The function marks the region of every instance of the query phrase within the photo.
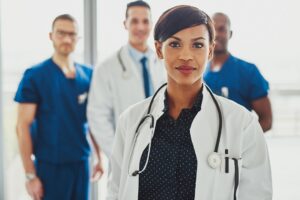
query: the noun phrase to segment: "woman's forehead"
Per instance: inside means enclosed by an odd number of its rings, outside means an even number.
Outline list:
[[[180,39],[181,38],[187,38],[185,37],[192,38],[200,38],[204,39],[209,38],[209,34],[206,25],[202,24],[204,25],[199,25],[183,29],[179,31],[170,37],[175,37]]]

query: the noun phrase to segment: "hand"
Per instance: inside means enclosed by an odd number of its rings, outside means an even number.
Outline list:
[[[94,182],[99,180],[102,176],[104,172],[103,168],[102,163],[101,161],[97,161],[94,166],[93,169],[93,171],[91,181]]]
[[[34,200],[41,200],[43,196],[43,192],[44,194],[42,183],[38,177],[35,178],[31,180],[26,182],[26,187],[27,191],[32,198]]]

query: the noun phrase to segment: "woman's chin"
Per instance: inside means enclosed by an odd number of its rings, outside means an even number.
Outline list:
[[[198,81],[186,80],[179,80],[181,81],[176,81],[176,83],[178,86],[185,87],[191,87],[195,86],[196,83],[198,83]]]

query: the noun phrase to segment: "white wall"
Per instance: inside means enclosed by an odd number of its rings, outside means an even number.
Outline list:
[[[300,14],[298,11],[300,7],[300,1],[294,0],[253,0],[249,1],[227,0],[191,0],[187,1],[179,0],[166,1],[158,0],[149,0],[148,2],[152,8],[153,20],[154,24],[162,12],[174,5],[183,4],[195,5],[209,14],[219,11],[227,13],[231,19],[234,34],[229,47],[233,54],[256,64],[271,84],[271,89],[278,88],[279,86],[292,87],[296,85],[300,86],[300,68],[297,57],[298,59],[300,40],[300,28],[299,24]],[[117,49],[127,41],[127,34],[123,27],[123,23],[127,1],[110,0],[112,1],[99,0],[98,6],[99,14],[99,38],[98,42],[99,54],[99,61],[101,61]],[[152,35],[149,44],[153,44]]]

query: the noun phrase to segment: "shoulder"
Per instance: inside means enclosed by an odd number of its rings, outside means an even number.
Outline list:
[[[243,144],[242,144],[244,147],[249,146],[250,143],[255,142],[259,140],[263,140],[264,139],[263,135],[263,131],[260,124],[259,123],[258,117],[256,114],[249,111],[247,109],[240,105],[230,100],[221,97],[220,96],[219,101],[221,105],[223,113],[223,120],[225,123],[226,129],[234,141],[235,140],[241,137]]]
[[[26,69],[20,82],[14,99],[18,102],[23,103],[29,103],[27,102],[34,103],[39,103],[39,99],[40,91],[44,90],[43,86],[45,86],[45,81],[52,82],[48,80],[49,72],[52,68],[50,67],[51,63],[49,59],[34,65]]]
[[[131,116],[133,118],[135,118],[135,116],[139,115],[140,112],[140,115],[144,115],[146,112],[151,100],[151,97],[148,98],[143,100],[130,106],[126,109],[125,110],[120,116],[122,116],[122,118],[128,118],[126,117]]]
[[[93,70],[92,66],[84,65],[86,64],[76,63],[76,66],[84,73],[89,76],[91,76],[93,71]]]
[[[151,100],[151,97],[148,98],[130,106],[124,111],[120,114],[119,121],[124,127],[126,129],[130,128],[131,125],[139,123],[139,122],[146,113]]]
[[[116,74],[119,70],[122,70],[122,67],[120,66],[120,62],[118,57],[120,56],[120,52],[121,48],[113,53],[108,57],[102,61],[98,64],[97,64],[95,68],[94,67],[93,77],[96,77],[96,79],[101,79],[104,81],[113,81]],[[106,73],[103,73],[104,72]]]
[[[249,111],[245,108],[234,102],[228,99],[222,97],[218,97],[221,109],[223,122],[223,126],[224,126],[229,138],[231,138],[233,142],[237,140],[241,141],[243,146],[247,146],[250,144],[249,143],[253,142],[259,137],[263,136],[263,132],[261,127],[259,123],[257,115]]]
[[[103,79],[107,79],[108,78],[108,74],[114,74],[113,71],[115,71],[116,68],[119,67],[118,62],[118,54],[119,50],[115,52],[95,66],[93,74],[98,77],[103,77]],[[105,73],[102,72],[105,71]]]
[[[26,69],[24,73],[24,77],[30,77],[32,78],[39,77],[44,74],[48,74],[48,73],[51,69],[52,64],[51,63],[51,58],[48,59],[43,61],[30,67]]]
[[[77,65],[85,71],[90,72],[92,71],[92,66],[86,65],[87,64],[78,63],[76,62]]]
[[[257,71],[258,70],[257,66],[253,63],[249,62],[239,58],[232,56],[232,59],[237,66],[238,66],[240,71],[243,72],[250,73],[254,71]]]
[[[121,50],[116,51],[110,55],[104,60],[97,65],[96,68],[96,69],[99,68],[107,67],[110,68],[114,66],[117,61],[118,63],[118,58],[119,52]]]
[[[229,99],[225,98],[221,96],[217,96],[217,98],[221,108],[221,110],[224,120],[228,121],[232,121],[234,123],[238,122],[239,124],[240,125],[244,127],[245,126],[251,121],[252,121],[255,116],[249,111],[244,107],[237,103]]]

